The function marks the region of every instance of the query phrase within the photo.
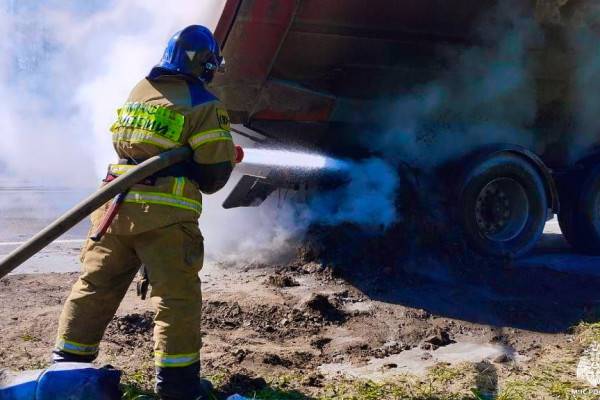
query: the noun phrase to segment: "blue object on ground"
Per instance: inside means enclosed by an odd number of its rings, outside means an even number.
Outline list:
[[[98,368],[86,363],[69,363],[65,362],[55,364],[45,370],[27,371],[20,373],[5,373],[0,375],[0,400],[118,400],[122,397],[119,387],[121,372],[109,367]]]
[[[236,394],[227,398],[227,400],[252,400],[250,399],[242,396],[238,394]]]

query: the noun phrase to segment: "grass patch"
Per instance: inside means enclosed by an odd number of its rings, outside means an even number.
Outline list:
[[[589,323],[587,322],[583,322],[578,325],[575,329],[576,334],[579,342],[582,346],[588,346],[594,342],[600,343],[600,322]]]
[[[507,379],[504,383],[501,391],[496,400],[524,400],[545,399],[586,400],[597,399],[597,396],[587,396],[583,394],[574,395],[574,390],[582,389],[586,388],[585,384],[576,380],[575,376],[576,364],[573,360],[568,360],[563,363],[557,360],[546,361],[534,366],[528,371],[523,373],[516,379]]]
[[[21,335],[21,340],[25,341],[26,342],[39,342],[42,340],[37,337],[27,333]]]
[[[269,400],[310,400],[311,398],[299,392],[292,390],[293,391],[270,388],[266,388],[255,393],[251,396],[246,396],[252,399]]]
[[[345,400],[370,400],[389,399],[406,398],[407,393],[404,388],[399,385],[388,383],[378,383],[370,381],[364,382],[347,382],[335,385],[335,388],[331,384],[328,389],[328,393],[318,399]]]
[[[473,371],[469,364],[463,364],[456,366],[440,363],[429,369],[427,377],[421,378],[410,375],[402,375],[389,382],[376,382],[368,380],[343,380],[328,383],[325,387],[319,389],[314,397],[284,397],[284,399],[344,400],[396,400],[400,399],[407,400],[474,400],[478,399],[468,390],[461,390],[462,384],[456,384],[457,388],[452,389],[457,382],[463,383],[469,379]],[[257,392],[257,399],[261,398]]]
[[[566,345],[560,350],[552,350],[543,355],[540,360],[528,366],[527,370],[518,370],[518,376],[506,378],[502,384],[502,388],[496,400],[534,400],[541,399],[584,400],[598,400],[598,396],[589,393],[590,386],[576,378],[576,369],[582,350],[594,342],[600,343],[600,323],[594,323],[582,322],[573,330],[576,336],[576,340]]]
[[[135,383],[131,382],[127,382],[121,385],[121,389],[123,393],[122,400],[150,400],[157,399],[153,392],[146,390]]]
[[[473,394],[452,392],[437,386],[431,384],[431,382],[417,382],[413,384],[406,382],[400,384],[396,383],[380,383],[369,381],[365,382],[358,382],[339,384],[328,393],[317,398],[319,400],[396,400],[400,399],[413,400],[478,400]]]
[[[468,374],[469,364],[463,364],[455,366],[450,365],[445,363],[440,363],[435,365],[428,370],[428,378],[435,383],[438,383],[444,385],[448,383],[457,381],[464,378]]]
[[[122,400],[136,400],[157,399],[152,389],[152,385],[153,375],[148,373],[143,370],[139,370],[132,372],[125,375],[125,382],[120,386],[123,393]]]
[[[126,374],[124,377],[124,383],[121,384],[122,400],[154,400],[158,399],[154,392],[153,387],[154,375],[152,372],[141,370]],[[218,400],[217,394],[210,394],[209,400]],[[211,376],[211,382],[217,386],[217,379],[213,380]]]
[[[400,377],[393,382],[382,383],[362,380],[345,380],[327,383],[323,388],[315,388],[314,393],[307,393],[302,384],[304,377],[291,375],[280,376],[269,380],[267,387],[257,391],[241,393],[250,399],[257,400],[399,400],[478,400],[476,396],[465,393],[448,393],[448,386],[453,382],[466,378],[469,371],[468,364],[455,367],[443,364],[438,364],[430,369],[428,376],[422,380],[411,376]],[[140,371],[127,375],[126,383],[122,384],[123,400],[153,400],[157,398],[150,389],[152,378]],[[227,383],[228,377],[227,372],[211,375],[210,379],[217,389]],[[211,400],[219,399],[215,393]]]

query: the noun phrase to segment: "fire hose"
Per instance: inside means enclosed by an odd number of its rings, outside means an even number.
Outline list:
[[[104,220],[103,232],[96,232],[103,234],[118,211],[118,207],[124,198],[124,194],[133,186],[159,171],[190,158],[192,153],[191,149],[187,147],[180,147],[160,154],[150,158],[103,186],[97,191],[61,216],[26,242],[13,251],[0,262],[0,279],[8,274],[59,237],[104,204],[114,198],[109,215]],[[243,150],[236,145],[236,163],[242,162]]]

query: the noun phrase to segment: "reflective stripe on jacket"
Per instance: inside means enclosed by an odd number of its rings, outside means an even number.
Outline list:
[[[165,205],[192,211],[200,215],[202,210],[202,203],[193,198],[184,197],[187,179],[184,177],[173,177],[173,186],[170,193],[152,191],[130,190],[125,198],[125,203],[154,204]],[[135,165],[123,164],[111,164],[108,169],[109,173],[116,176],[120,176],[136,166]]]

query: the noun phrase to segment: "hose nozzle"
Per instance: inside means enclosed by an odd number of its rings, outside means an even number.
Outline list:
[[[242,162],[244,158],[244,151],[242,147],[238,145],[236,145],[235,148],[235,158],[234,163],[238,164]]]

